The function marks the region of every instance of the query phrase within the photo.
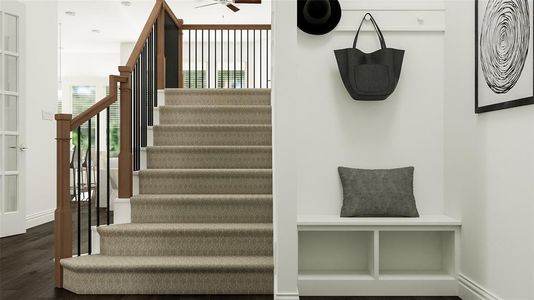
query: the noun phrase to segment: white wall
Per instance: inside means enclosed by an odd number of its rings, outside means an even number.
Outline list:
[[[27,226],[34,226],[52,220],[56,202],[56,159],[55,122],[51,120],[43,120],[42,111],[50,112],[53,116],[57,109],[57,101],[58,91],[57,82],[58,78],[57,49],[58,45],[57,26],[57,3],[53,1],[25,1],[26,11],[26,20],[25,95],[25,138],[28,149],[25,154],[26,166],[26,204]]]
[[[341,187],[337,170],[338,166],[365,168],[390,168],[415,165],[415,194],[419,211],[423,214],[438,214],[443,212],[443,133],[444,7],[435,1],[418,2],[414,5],[403,1],[383,1],[381,10],[378,2],[342,1],[343,17],[338,28],[324,36],[312,36],[298,30],[297,80],[293,79],[298,94],[293,100],[297,106],[297,113],[291,121],[297,124],[296,141],[298,180],[298,214],[339,214],[342,201]],[[371,11],[384,32],[388,46],[406,50],[401,78],[396,91],[385,102],[364,102],[352,100],[342,85],[333,50],[351,47],[357,27],[365,11]],[[371,25],[366,23],[357,46],[368,51],[378,50],[377,35],[369,30]],[[425,17],[424,24],[416,23],[419,16]]]
[[[472,1],[447,1],[446,71],[445,122],[445,196],[447,200],[446,211],[462,219],[461,273],[487,292],[503,299],[534,299],[534,109],[534,105],[476,115],[474,109],[474,6]]]

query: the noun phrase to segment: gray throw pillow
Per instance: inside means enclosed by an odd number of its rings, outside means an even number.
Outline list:
[[[341,212],[341,217],[419,217],[413,192],[413,178],[414,168],[410,167],[393,169],[371,170],[340,167],[338,169],[343,189],[343,204]]]

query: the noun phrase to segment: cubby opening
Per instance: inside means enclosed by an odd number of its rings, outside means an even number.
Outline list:
[[[454,276],[454,231],[381,231],[379,237],[379,279],[446,279]]]
[[[324,278],[333,279],[367,279],[372,280],[373,260],[373,248],[374,240],[372,231],[301,231],[299,234],[299,278],[304,279]]]

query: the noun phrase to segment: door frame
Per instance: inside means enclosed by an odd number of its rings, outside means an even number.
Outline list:
[[[26,164],[25,154],[20,147],[25,144],[25,113],[26,109],[25,102],[25,56],[26,52],[25,43],[25,5],[16,1],[2,1],[0,6],[2,30],[5,30],[5,14],[9,14],[17,16],[17,53],[4,52],[4,32],[0,32],[0,47],[1,71],[2,73],[0,85],[0,99],[2,107],[4,106],[6,93],[4,89],[5,63],[5,54],[16,54],[18,63],[17,86],[18,91],[15,93],[7,93],[7,95],[15,95],[17,98],[17,157],[17,172],[9,172],[9,174],[17,174],[17,211],[14,212],[4,213],[3,201],[0,201],[0,237],[4,237],[24,233],[26,232],[26,196],[25,188],[26,184],[25,180]],[[2,199],[6,192],[5,174],[8,172],[0,170],[0,191]],[[4,131],[5,119],[3,116],[0,138],[2,140],[2,147],[5,147],[5,136],[8,131]],[[0,152],[0,158],[5,164],[6,154],[3,148]]]

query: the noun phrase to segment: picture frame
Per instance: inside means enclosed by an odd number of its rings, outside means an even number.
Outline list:
[[[534,6],[532,0],[475,0],[475,110],[477,114],[527,105],[534,104]]]

